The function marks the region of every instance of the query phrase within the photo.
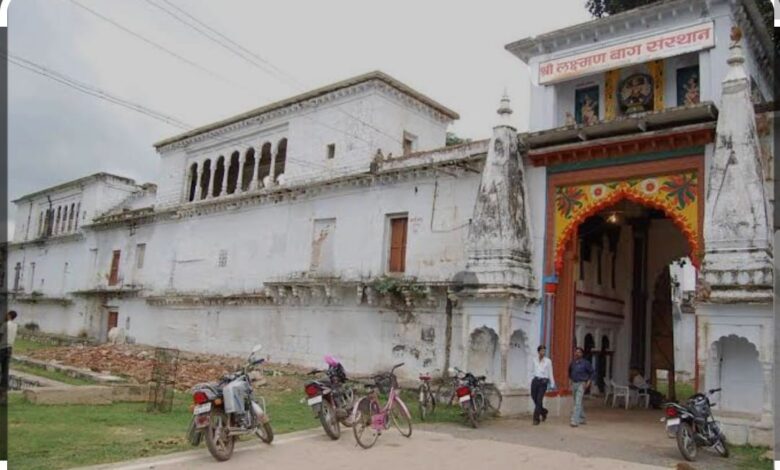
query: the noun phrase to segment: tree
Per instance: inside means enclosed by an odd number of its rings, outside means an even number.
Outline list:
[[[660,1],[661,0],[586,0],[586,8],[594,17],[599,18],[610,15],[615,14]],[[762,16],[764,24],[770,37],[775,45],[775,53],[777,54],[780,49],[780,41],[774,42],[774,9],[771,0],[753,0]]]

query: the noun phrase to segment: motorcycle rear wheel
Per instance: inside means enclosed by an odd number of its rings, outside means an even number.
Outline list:
[[[690,423],[682,422],[678,428],[676,436],[677,445],[680,452],[687,461],[695,461],[697,456],[698,447],[695,441],[692,427]]]
[[[228,435],[229,419],[226,413],[221,409],[213,408],[211,414],[209,426],[205,430],[205,434],[207,447],[212,456],[218,461],[226,461],[230,459],[234,449],[235,437]]]
[[[319,415],[319,418],[323,428],[327,435],[333,440],[338,440],[340,436],[340,429],[339,422],[336,416],[335,410],[330,402],[326,400],[323,400]]]
[[[474,429],[478,429],[478,422],[477,415],[473,401],[469,401],[468,404],[462,405],[463,410],[466,417],[469,423]]]

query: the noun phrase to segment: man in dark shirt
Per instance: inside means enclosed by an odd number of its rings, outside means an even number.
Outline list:
[[[583,397],[585,392],[591,385],[594,374],[594,370],[590,361],[583,358],[584,352],[582,348],[577,347],[575,351],[575,358],[569,366],[569,377],[572,383],[572,388],[574,403],[571,418],[571,426],[576,427],[582,424],[586,424],[585,414],[583,407]]]

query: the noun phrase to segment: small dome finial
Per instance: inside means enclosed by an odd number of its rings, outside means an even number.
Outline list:
[[[500,102],[500,106],[497,112],[500,116],[501,124],[509,125],[510,117],[513,112],[510,104],[510,100],[505,88],[502,98]]]

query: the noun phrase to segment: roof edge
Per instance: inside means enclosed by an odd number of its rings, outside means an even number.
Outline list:
[[[156,149],[171,144],[211,131],[272,111],[290,106],[297,103],[345,88],[374,80],[378,80],[408,95],[453,120],[461,118],[458,113],[424,94],[415,90],[389,75],[378,70],[363,74],[318,88],[256,108],[246,112],[223,119],[159,141],[153,144]]]
[[[41,195],[46,193],[64,189],[68,187],[85,183],[89,181],[108,177],[121,180],[127,184],[137,186],[136,180],[130,178],[106,172],[98,172],[73,180],[68,181],[27,194],[11,201],[13,203],[24,201]]]

